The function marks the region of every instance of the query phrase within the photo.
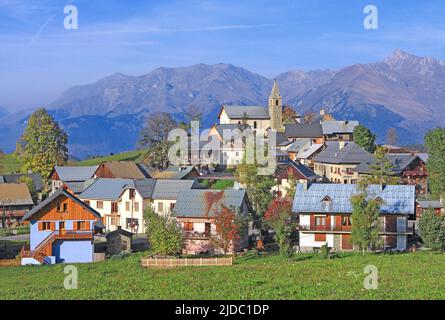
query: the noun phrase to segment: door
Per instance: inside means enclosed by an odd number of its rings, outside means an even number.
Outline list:
[[[61,234],[65,233],[66,229],[66,225],[64,221],[60,221],[59,224],[59,233]]]
[[[350,234],[342,234],[342,250],[352,250],[353,248],[351,236]]]

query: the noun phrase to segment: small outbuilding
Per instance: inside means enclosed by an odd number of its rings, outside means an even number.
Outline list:
[[[124,253],[131,253],[132,245],[132,238],[133,234],[123,229],[119,226],[117,230],[111,232],[106,235],[107,245],[107,255],[114,255]]]

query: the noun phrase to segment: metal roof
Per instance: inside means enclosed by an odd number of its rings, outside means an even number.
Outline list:
[[[41,177],[40,174],[36,173],[31,173],[29,174],[7,174],[0,176],[0,183],[20,183],[21,178],[24,177],[28,177],[32,179],[35,189],[38,192],[42,191],[43,187],[43,182]]]
[[[89,179],[93,177],[94,174],[98,167],[98,166],[63,166],[55,166],[54,169],[56,172],[60,180],[65,182],[70,181],[84,181]]]
[[[296,156],[299,159],[306,159],[313,155],[316,152],[321,148],[323,147],[323,144],[314,144],[306,148],[304,148],[300,149]]]
[[[323,137],[323,134],[321,124],[317,122],[313,122],[315,123],[306,123],[286,124],[285,127],[285,132],[288,138],[318,138]]]
[[[133,179],[123,179],[103,178],[99,178],[84,191],[79,195],[79,198],[89,200],[109,200],[111,201],[119,199],[122,192],[128,187],[134,187]]]
[[[385,158],[393,165],[392,172],[396,175],[402,174],[402,171],[417,159],[421,159],[417,155],[405,154],[385,154]],[[359,173],[371,173],[373,169],[369,166],[376,164],[376,157],[372,157],[359,164],[354,170]]]
[[[95,179],[89,179],[85,181],[77,181],[65,182],[65,185],[75,194],[79,194],[83,192],[85,190],[92,184],[97,180]]]
[[[420,206],[425,209],[431,208],[434,209],[439,209],[444,208],[444,205],[438,200],[419,200],[417,201]]]
[[[50,196],[44,200],[38,205],[36,206],[25,215],[22,219],[22,221],[28,220],[31,217],[60,196],[65,196],[71,199],[88,210],[89,211],[95,216],[99,219],[101,219],[101,217],[99,213],[75,196],[63,189],[58,189],[57,191]],[[102,223],[100,221],[95,225],[99,227],[104,227]]]
[[[358,185],[354,184],[302,184],[300,183],[296,185],[296,190],[293,205],[293,212],[302,213],[352,213],[351,196],[359,194]],[[387,185],[383,187],[379,185],[370,185],[368,188],[368,196],[375,199],[379,198],[383,200],[380,210],[381,214],[414,214],[415,210],[415,186],[405,185]],[[330,198],[330,202],[323,201],[326,197]]]
[[[27,205],[32,206],[34,203],[30,194],[28,187],[26,183],[0,183],[0,205],[4,206],[11,205]]]
[[[155,179],[137,179],[135,180],[134,181],[134,186],[135,188],[144,199],[151,199],[152,197],[156,181]]]
[[[193,180],[156,180],[156,182],[152,196],[153,199],[159,199],[170,200],[177,199],[179,193],[183,190],[202,187],[201,185]]]
[[[288,152],[297,152],[302,148],[311,143],[311,139],[307,138],[299,138],[292,142],[292,143],[287,149]]]
[[[352,134],[355,127],[359,125],[359,121],[339,121],[333,120],[335,121],[322,121],[321,125],[322,127],[322,131],[324,135],[329,135],[339,133],[347,133]]]
[[[198,190],[184,190],[180,192],[173,210],[173,215],[179,217],[200,217],[211,216],[223,206],[232,209],[237,213],[241,206],[246,196],[246,191],[242,190],[228,189],[219,191],[207,190]]]
[[[269,113],[267,108],[262,106],[242,106],[224,105],[223,107],[227,114],[229,118],[234,119],[243,119],[245,114],[246,115],[248,119],[270,119]]]
[[[326,142],[327,148],[314,157],[314,162],[340,164],[344,163],[349,164],[358,164],[370,159],[373,156],[365,150],[360,147],[353,142],[343,142],[344,146],[340,149],[340,142],[334,141],[336,142]]]

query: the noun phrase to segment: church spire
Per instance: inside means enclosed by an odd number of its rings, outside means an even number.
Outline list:
[[[281,98],[281,97],[277,81],[275,80],[274,79],[273,89],[272,87],[271,93],[269,98],[272,99],[274,99]]]

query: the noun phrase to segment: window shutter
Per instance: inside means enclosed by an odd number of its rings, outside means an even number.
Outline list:
[[[38,222],[38,231],[42,231],[43,229],[43,222]]]
[[[85,230],[90,230],[90,221],[86,221],[85,224]]]
[[[311,230],[315,225],[315,217],[312,213],[310,216],[310,224]]]
[[[77,229],[77,221],[73,221],[72,224],[73,222],[73,230],[76,231]]]
[[[55,222],[50,222],[50,229],[51,231],[55,231]]]

